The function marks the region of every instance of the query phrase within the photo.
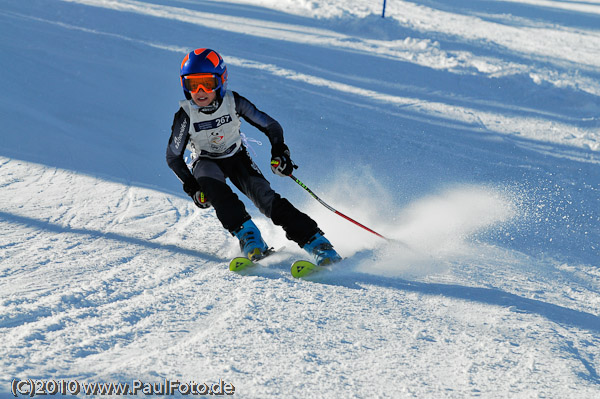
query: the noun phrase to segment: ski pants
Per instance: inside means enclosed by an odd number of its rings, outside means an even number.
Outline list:
[[[250,199],[260,212],[271,219],[275,225],[281,226],[286,233],[287,238],[297,243],[302,247],[319,229],[316,222],[311,218],[294,207],[287,199],[283,198],[271,188],[270,184],[253,161],[245,148],[243,148],[231,157],[219,159],[199,158],[193,166],[192,172],[207,199],[211,202],[217,216],[224,228],[233,233],[237,229],[246,221],[250,219],[243,203],[226,183],[227,178],[245,195]]]

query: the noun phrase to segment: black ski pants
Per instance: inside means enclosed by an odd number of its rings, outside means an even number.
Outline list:
[[[285,230],[287,238],[297,243],[302,247],[313,235],[319,231],[317,224],[314,220],[294,207],[287,199],[283,198],[271,188],[270,184],[253,161],[244,147],[234,155],[228,158],[218,159],[198,158],[193,167],[193,173],[206,197],[211,203],[223,227],[232,233],[250,218],[243,203],[226,183],[227,178],[245,195],[250,199],[260,212],[271,219],[275,225],[281,226]]]

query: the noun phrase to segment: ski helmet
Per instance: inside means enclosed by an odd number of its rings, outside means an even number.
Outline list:
[[[224,97],[227,86],[227,68],[223,59],[216,51],[206,48],[200,48],[190,52],[185,56],[181,64],[180,73],[181,84],[186,98],[191,100],[190,90],[186,84],[184,76],[196,74],[213,74],[216,79],[214,86],[209,88],[209,92],[215,91],[220,100]],[[202,86],[202,90],[206,91],[205,86]]]

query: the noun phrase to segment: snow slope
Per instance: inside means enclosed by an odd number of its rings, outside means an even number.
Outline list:
[[[381,18],[381,3],[355,0],[288,0],[174,1],[92,0],[0,0],[0,117],[2,121],[0,169],[0,398],[9,397],[13,379],[51,379],[83,382],[159,383],[166,379],[210,384],[223,380],[235,386],[235,396],[246,398],[285,397],[596,398],[600,393],[600,1],[387,1],[386,18]],[[274,188],[315,218],[347,261],[312,281],[297,281],[288,274],[291,261],[304,255],[246,201],[269,245],[283,249],[247,276],[234,275],[226,267],[238,244],[219,224],[213,211],[197,210],[163,160],[173,114],[182,95],[177,74],[184,53],[200,46],[220,50],[229,66],[230,85],[281,122],[301,180],[331,205],[386,236],[405,242],[409,247],[389,245],[328,211],[291,181],[268,173],[269,142],[247,123],[243,127],[254,153]]]

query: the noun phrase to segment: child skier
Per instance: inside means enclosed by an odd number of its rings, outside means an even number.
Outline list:
[[[166,159],[169,166],[183,183],[183,189],[199,208],[213,207],[223,227],[239,240],[242,253],[253,261],[265,256],[269,248],[241,201],[226,183],[226,177],[245,195],[250,199],[261,212],[285,230],[287,238],[294,241],[314,257],[317,265],[325,265],[341,261],[340,257],[318,227],[315,221],[297,209],[287,200],[274,191],[251,158],[243,142],[240,131],[241,117],[266,135],[271,143],[271,167],[274,174],[288,177],[296,166],[291,160],[289,150],[285,143],[281,125],[267,114],[257,109],[254,104],[234,91],[227,90],[227,68],[221,56],[214,50],[201,48],[193,51],[184,57],[180,70],[181,83],[186,100],[179,101],[180,108],[174,117],[171,136],[167,148]],[[187,146],[191,150],[193,159],[191,172],[184,160],[184,152]]]

